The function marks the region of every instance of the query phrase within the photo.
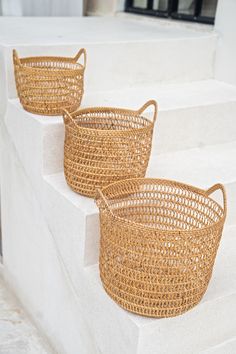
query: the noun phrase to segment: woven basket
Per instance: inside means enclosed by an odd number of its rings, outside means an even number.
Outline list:
[[[65,128],[64,169],[67,182],[72,189],[79,193],[90,197],[94,197],[97,189],[105,186],[115,181],[127,178],[144,177],[149,160],[151,148],[154,123],[157,115],[157,105],[155,101],[149,101],[137,111],[124,109],[112,108],[91,108],[85,109],[72,113],[65,112],[64,116]],[[143,113],[149,106],[153,106],[154,110],[152,121],[144,117]]]
[[[211,277],[214,263],[222,232],[226,214],[226,198],[224,187],[218,183],[206,191],[187,185],[173,181],[154,179],[131,179],[113,184],[97,192],[97,201],[100,211],[101,240],[100,247],[100,274],[103,285],[107,293],[121,306],[130,311],[141,315],[153,317],[170,317],[179,315],[190,309],[200,302],[206,290]],[[223,192],[224,208],[208,196],[218,189]]]
[[[84,82],[84,72],[86,64],[86,53],[85,49],[81,49],[74,58],[60,57],[29,57],[19,59],[16,50],[13,50],[13,59],[17,92],[24,109],[35,114],[46,115],[61,115],[63,108],[73,111],[79,107],[82,99]],[[79,64],[78,61],[82,53],[84,57],[84,64]]]

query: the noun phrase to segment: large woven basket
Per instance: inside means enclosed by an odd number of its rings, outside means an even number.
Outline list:
[[[88,108],[71,113],[65,112],[64,116],[65,128],[64,169],[67,182],[73,190],[79,193],[90,197],[94,197],[97,189],[105,186],[115,181],[127,178],[144,177],[149,160],[151,148],[154,123],[157,115],[157,105],[155,101],[151,100],[138,110],[131,110],[115,108]],[[149,106],[153,106],[154,110],[152,121],[144,116],[144,112]]]
[[[211,276],[216,255],[219,244],[226,215],[226,197],[224,188],[221,184],[217,184],[205,191],[194,187],[173,181],[154,179],[131,179],[124,181],[117,182],[101,190],[98,190],[97,201],[100,211],[101,240],[100,247],[100,274],[103,285],[107,293],[121,306],[130,311],[141,315],[153,317],[172,317],[183,313],[198,304],[206,291]],[[223,192],[223,208],[211,198],[210,194],[219,189]]]
[[[80,105],[84,89],[84,72],[86,64],[86,53],[85,49],[81,49],[74,58],[62,57],[35,57],[19,58],[15,49],[13,52],[13,56],[15,76],[17,92],[21,103],[25,110],[36,114],[47,115],[61,115],[64,108],[72,111],[77,109]],[[84,59],[84,63],[83,65],[77,62],[83,53]]]

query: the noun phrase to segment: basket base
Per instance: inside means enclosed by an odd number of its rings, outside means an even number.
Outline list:
[[[146,308],[130,303],[129,303],[124,300],[120,298],[115,296],[112,292],[110,292],[108,288],[103,284],[103,287],[106,292],[110,298],[112,298],[116,303],[118,305],[122,308],[129,312],[145,317],[154,318],[167,318],[176,317],[185,313],[192,309],[197,305],[199,304],[203,297],[205,293],[199,297],[197,301],[187,306],[183,306],[182,308],[178,308],[178,310],[174,309],[169,309],[165,311],[165,310],[158,308]]]
[[[80,103],[78,106],[64,107],[60,110],[54,112],[50,112],[46,113],[44,111],[31,109],[25,106],[21,103],[22,106],[24,110],[28,112],[36,115],[45,116],[62,116],[63,114],[63,110],[66,109],[71,112],[76,110],[79,109],[80,105]]]
[[[70,188],[72,190],[76,193],[85,197],[91,198],[95,199],[96,195],[96,192],[90,192],[86,193],[82,191],[84,190],[81,190],[78,188],[73,187],[73,185],[71,185],[68,181],[66,177],[66,174],[65,177],[67,184]]]
[[[126,177],[121,177],[114,180],[112,180],[107,184],[101,186],[101,185],[96,186],[96,188],[87,189],[88,191],[89,192],[85,192],[86,189],[84,188],[74,187],[71,183],[69,178],[67,178],[66,171],[65,173],[66,168],[64,164],[64,173],[66,181],[69,187],[75,192],[81,195],[91,198],[96,199],[97,189],[101,189],[105,188],[111,184],[115,182],[122,181],[128,179],[130,179]],[[139,175],[141,176],[132,176],[131,178],[141,178],[145,177],[145,173],[141,174]],[[79,181],[79,176],[78,179]]]

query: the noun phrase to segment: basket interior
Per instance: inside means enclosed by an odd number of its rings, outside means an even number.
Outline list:
[[[79,63],[74,62],[71,58],[66,58],[46,57],[37,57],[33,58],[27,58],[21,59],[21,64],[25,67],[33,68],[41,70],[51,70],[55,71],[66,70],[75,70],[82,69],[83,67],[84,66]]]
[[[148,119],[142,116],[137,114],[137,112],[133,111],[108,109],[96,110],[88,110],[72,114],[72,116],[77,125],[84,128],[99,130],[119,130],[123,131],[133,129],[139,129],[151,126],[152,122]]]
[[[127,182],[109,186],[103,192],[108,202],[109,207],[114,215],[133,222],[162,230],[189,230],[200,229],[214,224],[219,221],[223,216],[223,210],[219,204],[207,196],[201,191],[196,188],[182,185],[177,183],[150,183],[144,184],[137,182]]]

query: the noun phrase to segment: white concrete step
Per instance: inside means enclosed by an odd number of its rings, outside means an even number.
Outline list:
[[[0,36],[1,59],[3,63],[3,76],[1,81],[0,94],[5,96],[7,91],[7,98],[16,98],[12,60],[12,49],[16,48],[21,56],[51,55],[74,56],[80,47],[86,47],[88,54],[88,61],[86,73],[86,93],[94,90],[123,88],[144,83],[167,82],[178,82],[208,79],[213,77],[213,66],[217,35],[212,30],[205,32],[187,28],[166,26],[159,22],[133,20],[125,18],[90,18],[0,18],[1,31]],[[170,64],[165,58],[173,58]]]
[[[95,95],[94,94],[86,95],[82,107],[100,105],[117,106],[137,109],[146,101],[151,98],[155,98],[159,104],[159,114],[154,132],[153,141],[152,156],[165,152],[228,142],[236,140],[236,126],[235,122],[236,110],[236,87],[213,80],[208,80],[186,84],[143,86],[130,89],[107,92],[101,91]],[[24,111],[17,99],[8,100],[8,108],[6,118],[8,129],[19,143],[18,150],[25,149],[26,154],[33,148],[35,157],[33,163],[37,158],[41,160],[43,174],[53,174],[63,170],[64,125],[62,117],[50,117],[34,115]],[[36,144],[41,145],[36,150]],[[29,135],[33,139],[26,139]]]
[[[103,350],[102,353],[109,354],[112,347],[112,354],[124,353],[131,354],[136,353],[140,354],[167,353],[180,354],[199,353],[219,343],[227,340],[235,335],[236,319],[235,321],[236,281],[235,234],[235,226],[224,233],[216,260],[214,271],[207,291],[200,304],[190,311],[178,317],[167,319],[155,319],[138,316],[125,311],[112,301],[104,291],[99,277],[98,266],[89,267],[86,274],[89,284],[87,295],[87,300],[89,304],[87,311],[87,315],[90,319],[93,330],[97,335],[97,340]],[[113,324],[118,322],[120,331],[118,334],[116,325],[113,332]]]

